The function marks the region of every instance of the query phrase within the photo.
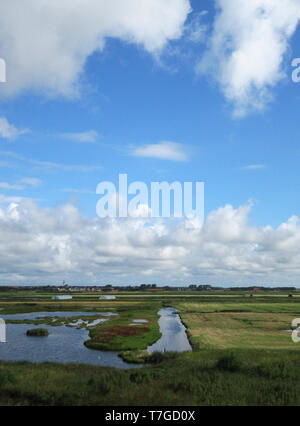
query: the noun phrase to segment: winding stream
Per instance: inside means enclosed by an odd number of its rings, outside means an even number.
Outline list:
[[[160,330],[162,334],[161,338],[155,343],[147,348],[148,353],[152,353],[156,351],[160,352],[171,351],[179,352],[188,351],[192,351],[192,348],[190,344],[186,333],[186,329],[182,323],[180,317],[177,313],[178,311],[173,308],[162,308],[158,313],[160,316],[159,322]]]

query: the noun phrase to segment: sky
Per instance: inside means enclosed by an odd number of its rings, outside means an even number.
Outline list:
[[[155,283],[162,285],[212,284],[220,286],[275,285],[300,286],[300,167],[299,119],[300,85],[292,80],[292,61],[300,56],[300,0],[109,0],[26,0],[0,0],[0,56],[6,63],[6,82],[0,85],[0,284],[26,285],[31,284],[61,284],[63,280],[73,285]],[[105,180],[118,184],[118,175],[127,173],[129,182],[205,182],[205,224],[201,224],[192,218],[154,220],[142,217],[100,219],[96,214],[97,185]]]

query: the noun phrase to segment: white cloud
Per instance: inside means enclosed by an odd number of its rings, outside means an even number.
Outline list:
[[[34,187],[38,187],[42,182],[40,179],[36,178],[23,178],[16,182],[18,183],[12,184],[5,182],[0,182],[0,188],[8,190],[24,190],[29,186]]]
[[[167,141],[165,141],[155,144],[151,144],[136,148],[132,152],[132,156],[154,158],[167,160],[178,161],[183,162],[188,160],[187,154],[183,151],[183,147],[181,144]]]
[[[194,13],[190,22],[186,25],[186,29],[185,40],[190,42],[197,43],[202,43],[205,41],[207,34],[208,28],[207,24],[203,24],[203,17],[207,15],[209,13],[205,10],[201,11],[203,12]]]
[[[30,89],[68,96],[73,96],[77,93],[79,80],[87,59],[93,52],[104,50],[106,38],[113,37],[142,47],[151,53],[156,54],[165,46],[168,41],[181,37],[186,19],[190,11],[190,0],[45,0],[41,1],[33,0],[11,0],[0,2],[0,51],[7,64],[7,83],[0,89],[7,94],[13,95],[26,89]]]
[[[23,155],[12,151],[0,151],[0,154],[14,159],[32,164],[36,166],[40,169],[47,170],[45,171],[51,170],[55,170],[71,172],[93,172],[101,170],[101,166],[85,165],[75,165],[59,163],[54,162],[50,161],[43,161],[31,158],[24,157]]]
[[[17,138],[23,134],[28,132],[28,130],[24,129],[21,130],[16,128],[15,126],[9,123],[5,117],[0,117],[0,138],[11,140],[13,140]]]
[[[0,188],[10,190],[24,190],[25,188],[25,186],[23,185],[14,184],[10,184],[6,182],[0,182]]]
[[[48,161],[43,161],[32,159],[28,159],[29,162],[35,165],[39,168],[47,170],[57,170],[71,172],[92,172],[101,170],[101,167],[97,166],[87,165],[71,165],[59,163]]]
[[[151,282],[175,284],[208,283],[223,285],[234,284],[300,284],[300,219],[294,216],[277,228],[268,227],[253,227],[248,224],[248,217],[251,207],[247,205],[235,209],[229,205],[209,213],[206,223],[202,228],[195,220],[184,220],[176,224],[159,220],[155,222],[137,217],[129,219],[109,219],[83,218],[77,209],[71,204],[55,208],[40,208],[33,201],[0,196],[0,282],[14,282],[17,273],[18,282],[31,283],[57,283],[66,278],[71,283],[104,283],[108,281],[114,283],[143,282],[146,275]]]
[[[264,169],[266,166],[263,164],[251,164],[253,165],[249,165],[242,167],[242,169],[247,170],[253,170]]]
[[[29,178],[23,178],[18,181],[22,184],[23,184],[34,187],[37,187],[41,185],[42,183],[42,181],[38,178],[33,178],[27,177]]]
[[[17,166],[13,163],[9,161],[0,161],[0,167],[3,168],[16,168]]]
[[[71,193],[82,194],[96,194],[96,193],[95,189],[94,191],[88,189],[82,188],[64,188],[60,191],[63,192]]]
[[[24,198],[25,197],[8,196],[6,196],[2,194],[0,194],[0,205],[2,205],[4,206],[8,204],[21,203]],[[0,216],[2,213],[1,211]]]
[[[98,132],[94,130],[90,130],[90,131],[78,133],[64,133],[60,134],[61,137],[66,139],[80,143],[95,143],[100,137],[99,133]]]
[[[253,110],[262,110],[272,98],[272,88],[285,77],[284,66],[284,59],[289,47],[289,41],[296,29],[300,19],[300,0],[216,0],[217,15],[215,19],[208,49],[197,68],[199,73],[207,73],[219,84],[227,100],[234,105],[234,115],[241,116]]]

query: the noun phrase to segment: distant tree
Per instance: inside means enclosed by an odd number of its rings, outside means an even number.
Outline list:
[[[196,290],[197,289],[197,285],[191,285],[190,284],[189,289],[193,290]]]

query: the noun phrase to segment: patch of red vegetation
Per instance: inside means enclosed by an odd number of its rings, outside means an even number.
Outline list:
[[[140,327],[136,328],[128,326],[113,326],[109,328],[107,328],[102,330],[102,340],[107,342],[110,341],[116,337],[120,336],[122,337],[126,337],[135,336],[141,334],[145,332],[149,332],[149,328],[147,327]]]

